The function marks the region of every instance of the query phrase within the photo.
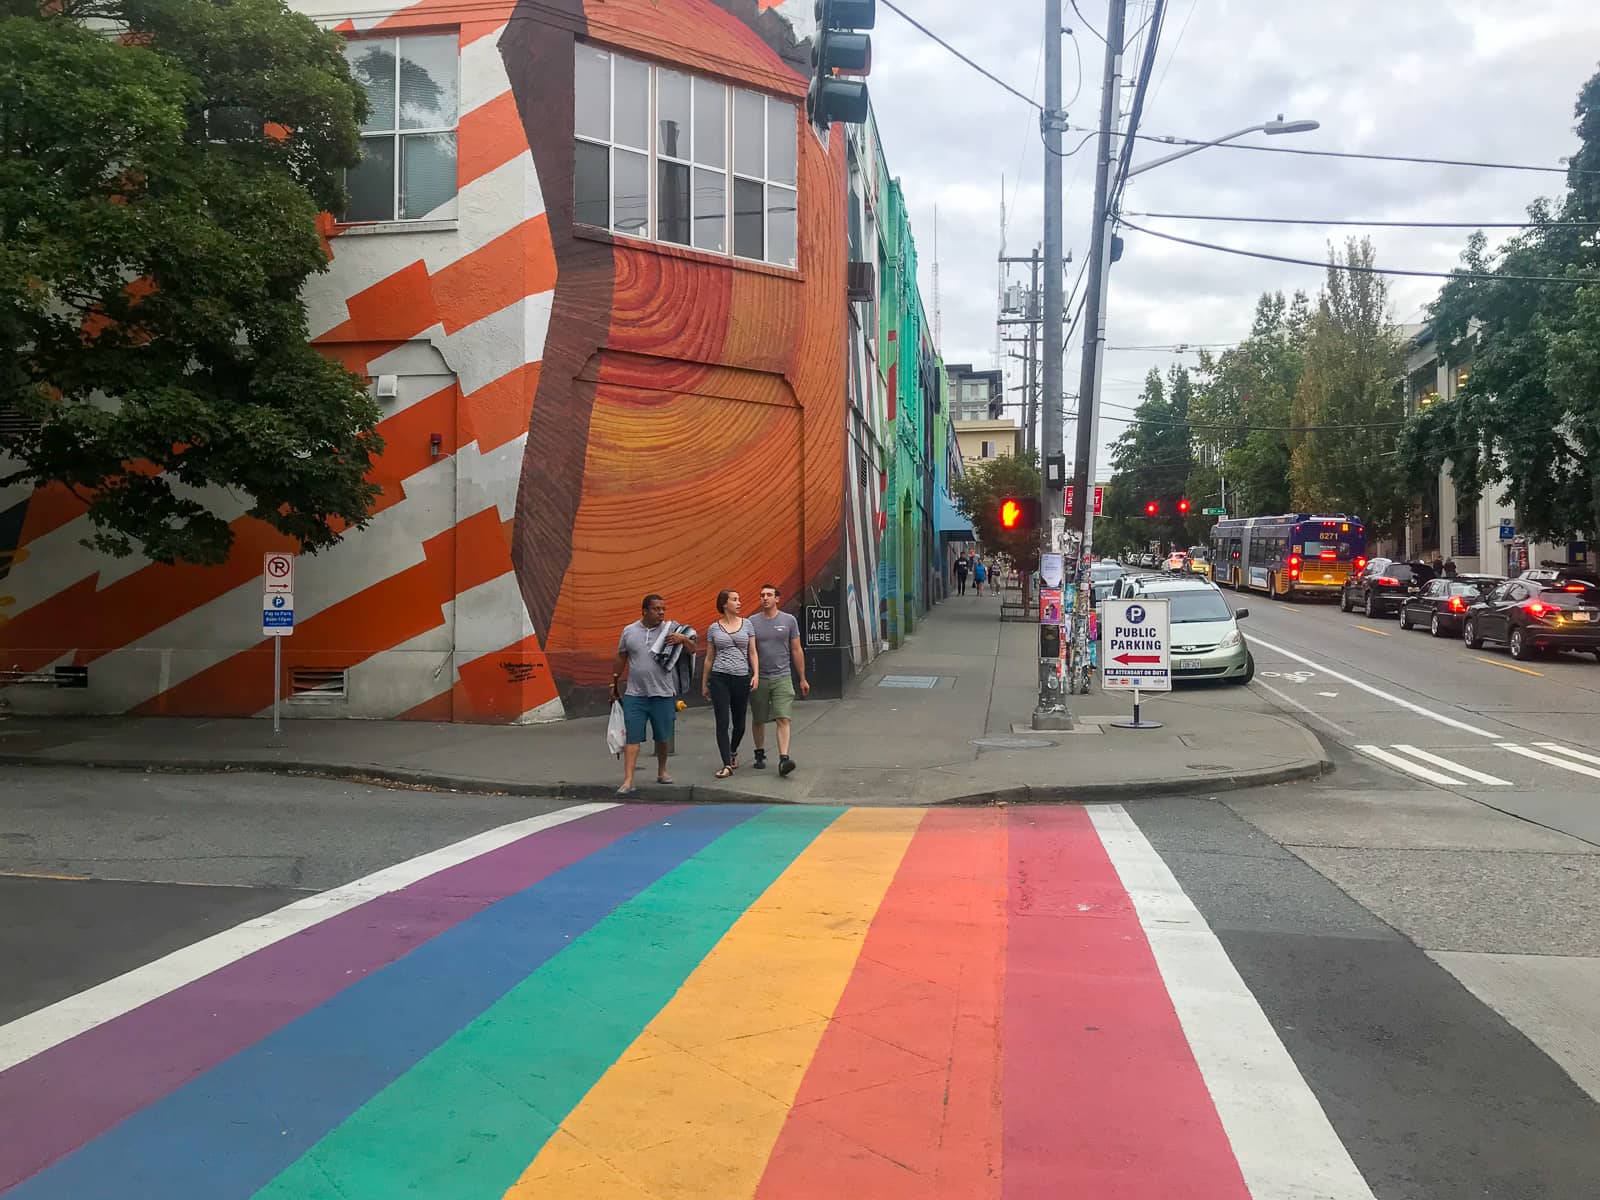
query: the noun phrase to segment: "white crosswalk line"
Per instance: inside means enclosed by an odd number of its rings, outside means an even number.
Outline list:
[[[1469,781],[1445,775],[1376,746],[1370,745],[1357,745],[1357,750],[1404,772],[1429,782],[1445,786],[1466,786]]]
[[[1548,753],[1509,743],[1500,743],[1502,748],[1525,757],[1596,779],[1600,779],[1600,769],[1586,766]]]
[[[1490,786],[1515,786],[1512,782],[1489,774],[1472,769],[1443,757],[1407,744],[1395,744],[1393,749],[1423,760],[1467,778]]]
[[[1600,766],[1600,757],[1575,750],[1554,742],[1541,742],[1533,744],[1540,748],[1581,760],[1585,762]]]

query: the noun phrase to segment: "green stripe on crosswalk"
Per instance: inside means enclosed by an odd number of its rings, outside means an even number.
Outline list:
[[[405,1193],[434,1199],[499,1200],[576,1104],[635,1039],[745,910],[842,811],[836,808],[778,808],[742,823],[619,907],[345,1121],[257,1194],[257,1200],[387,1200]]]

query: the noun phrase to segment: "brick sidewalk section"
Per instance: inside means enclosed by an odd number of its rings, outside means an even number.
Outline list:
[[[792,751],[800,769],[786,779],[752,768],[748,737],[736,775],[715,781],[717,762],[710,709],[693,707],[679,719],[671,787],[654,784],[653,761],[638,772],[643,800],[752,801],[869,805],[1103,800],[1129,796],[1251,787],[1312,777],[1330,768],[1330,760],[1313,735],[1244,686],[1194,685],[1145,702],[1145,717],[1164,723],[1158,731],[1127,731],[1109,726],[1128,715],[1129,697],[1097,693],[1071,699],[1078,727],[1070,732],[1034,733],[1027,729],[1036,694],[1036,625],[1000,622],[998,597],[951,597],[927,615],[904,647],[878,656],[843,699],[804,701],[797,706]],[[0,763],[163,769],[295,772],[459,790],[593,799],[610,797],[620,779],[620,765],[605,749],[605,719],[591,718],[531,727],[288,719],[279,738],[265,719],[0,718]],[[1027,744],[982,745],[993,738],[1020,739]],[[769,728],[766,742],[775,767],[775,737]]]

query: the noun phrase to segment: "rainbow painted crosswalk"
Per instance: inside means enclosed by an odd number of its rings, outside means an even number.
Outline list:
[[[1369,1200],[1371,1195],[1270,1025],[1160,858],[1121,809],[858,809],[585,805],[490,832],[244,924],[0,1029],[0,1194],[9,1197],[323,1200],[566,1198],[586,1200],[962,1197],[1321,1197]]]

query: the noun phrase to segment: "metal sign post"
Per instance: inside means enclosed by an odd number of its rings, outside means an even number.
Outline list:
[[[292,635],[294,626],[293,555],[270,553],[265,556],[263,577],[262,636],[273,638],[273,730],[275,737],[281,733],[280,705],[281,699],[282,644],[284,638]]]
[[[1133,720],[1111,723],[1117,728],[1146,729],[1161,728],[1160,723],[1144,721],[1141,716],[1141,691],[1170,691],[1172,686],[1170,659],[1170,602],[1163,597],[1105,601],[1102,622],[1102,645],[1100,657],[1101,686],[1104,691],[1129,690],[1133,693]]]

